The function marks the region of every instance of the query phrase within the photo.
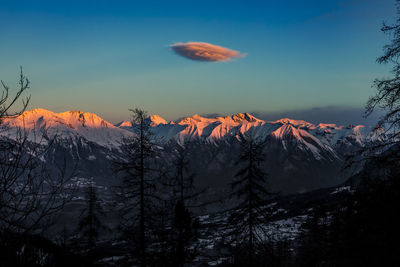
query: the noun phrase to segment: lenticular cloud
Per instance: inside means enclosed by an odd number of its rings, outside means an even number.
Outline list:
[[[218,61],[227,61],[233,58],[244,57],[245,55],[240,53],[240,52],[219,46],[203,42],[189,42],[185,43],[176,43],[171,45],[172,50],[179,55],[188,58],[192,60],[203,61],[217,62]]]

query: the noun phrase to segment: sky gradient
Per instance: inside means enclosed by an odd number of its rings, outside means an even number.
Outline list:
[[[389,75],[389,66],[381,66],[374,61],[382,52],[382,46],[390,40],[379,31],[383,21],[392,22],[395,16],[394,0],[358,0],[238,1],[73,1],[16,1],[2,0],[0,7],[0,78],[14,89],[17,84],[18,72],[20,64],[31,81],[32,100],[30,108],[41,107],[57,112],[69,110],[78,110],[93,112],[114,123],[129,118],[128,108],[137,106],[170,120],[193,114],[230,114],[240,112],[256,113],[266,117],[274,115],[305,116],[319,110],[321,116],[314,119],[327,123],[328,117],[324,118],[322,110],[339,110],[338,115],[329,117],[329,121],[340,122],[343,118],[343,110],[362,111],[362,107],[374,90],[371,86],[373,79]],[[200,62],[181,57],[172,51],[170,45],[183,42],[205,42],[235,50],[247,55],[225,62]]]

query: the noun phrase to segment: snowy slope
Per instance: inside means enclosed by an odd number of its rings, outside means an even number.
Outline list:
[[[370,133],[373,128],[360,125],[354,126],[342,126],[334,124],[322,124],[315,125],[301,120],[281,119],[273,122],[260,120],[247,113],[240,113],[231,116],[208,118],[197,115],[187,117],[175,122],[169,122],[157,115],[150,116],[149,123],[158,139],[164,142],[175,140],[179,142],[188,141],[198,141],[212,143],[218,140],[228,139],[236,136],[240,133],[250,132],[256,137],[262,140],[271,137],[281,141],[284,148],[294,143],[311,152],[318,158],[321,149],[333,152],[337,148],[344,145],[351,146],[362,146],[368,141],[377,137]],[[108,147],[118,146],[122,137],[132,135],[132,124],[128,121],[124,121],[114,126],[95,114],[79,111],[71,111],[56,113],[43,109],[36,109],[25,112],[17,118],[5,119],[2,124],[3,129],[2,133],[12,136],[18,127],[32,131],[46,132],[50,137],[56,135],[61,138],[82,137],[89,141]]]
[[[178,142],[190,141],[191,167],[201,178],[200,182],[206,185],[226,186],[235,172],[237,156],[240,152],[237,142],[237,134],[248,132],[266,143],[264,169],[269,175],[268,179],[277,191],[288,192],[301,192],[338,184],[346,179],[346,174],[340,171],[347,153],[355,151],[378,137],[370,133],[371,128],[360,125],[356,126],[344,126],[332,124],[320,124],[316,125],[300,120],[294,120],[286,118],[275,121],[267,121],[261,120],[247,113],[240,113],[229,116],[208,118],[197,115],[169,122],[157,115],[150,116],[148,122],[156,138],[167,149],[169,145]],[[112,175],[112,160],[121,157],[119,148],[122,138],[134,135],[131,121],[124,121],[114,126],[95,114],[78,111],[71,111],[56,113],[42,109],[33,109],[16,118],[4,119],[0,127],[0,134],[14,138],[18,129],[30,130],[30,139],[35,141],[35,133],[39,140],[42,133],[50,139],[56,137],[59,141],[47,156],[49,163],[66,156],[69,162],[79,162],[79,169],[81,177],[97,177],[107,182]]]
[[[263,121],[247,113],[240,113],[231,116],[208,118],[197,115],[181,119],[175,122],[169,122],[157,115],[150,116],[149,123],[156,137],[163,143],[170,141],[198,141],[212,144],[217,141],[229,139],[236,136],[240,133],[245,133],[250,131],[253,135],[261,140],[272,138],[281,143],[284,150],[290,147],[307,151],[316,159],[326,156],[333,158],[337,157],[337,150],[349,147],[361,147],[368,141],[377,137],[369,132],[373,129],[361,125],[353,126],[343,126],[332,124],[320,124],[316,125],[300,120],[293,120],[286,118],[275,121]],[[2,134],[13,136],[18,128],[26,129],[32,132],[41,133],[45,132],[50,137],[57,136],[61,138],[83,138],[89,141],[105,147],[117,147],[122,137],[132,136],[132,124],[128,121],[124,121],[114,126],[95,114],[79,111],[71,111],[56,113],[43,109],[36,109],[25,112],[17,118],[5,119],[2,124],[3,129]]]
[[[50,138],[55,137],[61,138],[76,139],[83,138],[89,141],[105,147],[117,147],[122,137],[131,136],[132,133],[115,126],[96,115],[96,114],[78,111],[69,111],[61,113],[56,113],[43,109],[34,109],[29,111],[25,111],[20,117],[6,119],[2,122],[3,134],[11,137],[15,136],[17,130],[20,129],[30,133],[30,140],[41,138],[39,136],[44,133]]]
[[[241,113],[230,116],[211,118],[207,118],[197,115],[191,117],[187,117],[175,122],[168,122],[157,115],[150,118],[153,131],[159,140],[166,141],[175,140],[179,142],[188,141],[197,141],[211,143],[222,140],[227,140],[238,135],[240,133],[250,132],[257,138],[264,141],[268,138],[273,138],[281,143],[284,149],[288,149],[289,146],[297,146],[298,149],[310,152],[316,159],[320,159],[323,154],[329,154],[329,158],[338,158],[336,150],[361,147],[367,142],[378,137],[370,133],[372,128],[361,125],[353,126],[354,125],[342,126],[334,124],[320,124],[316,125],[300,120],[294,120],[286,118],[275,121],[265,121],[258,119],[247,113]],[[130,130],[132,125],[128,122],[122,122],[116,126],[122,129]]]
[[[373,137],[369,132],[373,129],[362,125],[352,126],[341,126],[334,124],[321,124],[315,125],[301,120],[281,119],[273,122],[260,120],[247,113],[240,113],[231,116],[211,118],[207,118],[197,115],[184,118],[176,122],[167,122],[159,116],[156,117],[161,119],[162,123],[153,123],[155,134],[168,140],[172,138],[183,140],[187,140],[200,139],[204,141],[210,141],[236,135],[239,133],[244,133],[250,131],[258,138],[264,139],[271,135],[279,139],[283,139],[288,136],[292,136],[298,139],[306,137],[310,138],[325,145],[334,146],[343,140],[347,137],[352,137],[357,143],[361,145]],[[123,121],[123,125],[116,125],[122,128],[129,129],[131,124]]]

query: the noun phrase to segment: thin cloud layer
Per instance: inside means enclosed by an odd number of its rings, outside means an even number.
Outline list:
[[[176,43],[171,45],[172,50],[177,54],[184,57],[188,58],[192,60],[203,61],[215,62],[222,61],[228,61],[234,58],[244,57],[245,55],[240,53],[240,52],[219,46],[203,42],[188,42],[186,43]]]

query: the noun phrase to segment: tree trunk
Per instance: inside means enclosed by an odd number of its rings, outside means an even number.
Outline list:
[[[145,220],[144,199],[144,150],[143,152],[144,147],[143,142],[144,142],[143,138],[143,125],[144,121],[142,121],[141,124],[141,128],[140,130],[141,134],[141,138],[140,142],[141,146],[140,169],[140,250],[141,266],[144,267],[146,266],[146,254],[145,233]]]

